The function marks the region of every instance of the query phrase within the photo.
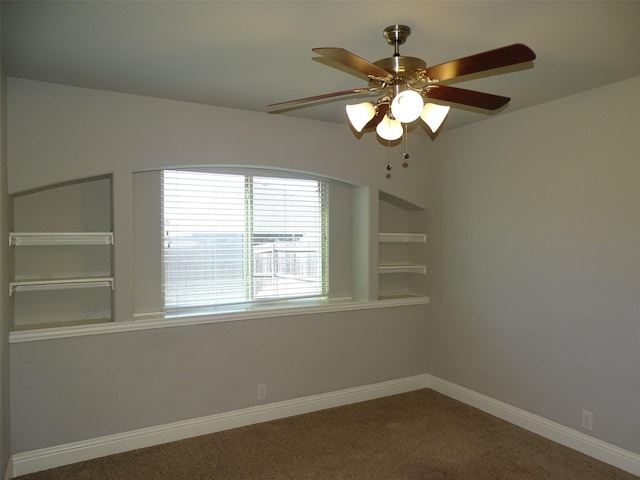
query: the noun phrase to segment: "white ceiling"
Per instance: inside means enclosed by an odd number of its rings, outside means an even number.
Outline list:
[[[394,23],[410,25],[412,32],[400,53],[421,58],[432,65],[514,43],[525,43],[538,54],[532,67],[498,75],[475,76],[455,85],[510,97],[513,101],[497,115],[640,75],[640,1],[370,1],[54,1],[1,1],[2,54],[5,71],[9,76],[264,112],[268,104],[336,91],[367,86],[364,77],[313,60],[312,47],[342,47],[372,62],[392,55],[393,51],[381,34],[385,27]],[[297,117],[345,123],[344,105],[350,100],[344,97],[283,113]],[[460,107],[451,110],[445,129],[489,118],[491,114]]]

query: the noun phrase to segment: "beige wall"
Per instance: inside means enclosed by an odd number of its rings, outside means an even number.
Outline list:
[[[366,185],[383,190],[423,207],[428,196],[423,182],[429,141],[425,134],[412,139],[412,164],[409,170],[402,169],[402,145],[395,148],[393,154],[397,161],[391,180],[386,179],[387,148],[376,141],[376,135],[365,135],[357,139],[346,124],[302,120],[282,115],[268,114],[57,85],[14,78],[8,78],[9,147],[9,194],[16,193],[69,180],[113,173],[117,176],[169,166],[220,165],[251,165],[290,169],[319,174],[358,185]],[[119,197],[127,194],[116,186],[115,192]]]
[[[640,447],[640,77],[445,133],[438,139],[430,186],[432,221],[430,230],[432,279],[430,293],[433,322],[428,339],[430,373],[578,430],[582,408],[594,412],[594,436],[637,453]]]
[[[7,295],[9,270],[8,265],[8,249],[7,242],[2,241],[0,245],[0,291],[2,295],[0,299],[0,476],[5,474],[11,453],[10,428],[9,356],[9,348],[8,339],[12,313]],[[9,214],[7,191],[7,146],[6,123],[6,79],[2,65],[0,63],[0,238],[7,238],[8,234]]]

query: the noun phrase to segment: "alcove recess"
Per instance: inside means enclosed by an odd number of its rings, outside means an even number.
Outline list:
[[[9,293],[13,302],[14,320],[13,330],[20,330],[107,322],[112,321],[114,282],[112,260],[113,239],[112,226],[112,181],[110,176],[91,178],[16,194],[11,197],[12,207],[12,227],[9,236],[9,243],[11,247],[12,267]]]
[[[380,191],[379,195],[378,274],[378,300],[427,297],[426,256],[426,235],[427,213],[424,209]]]

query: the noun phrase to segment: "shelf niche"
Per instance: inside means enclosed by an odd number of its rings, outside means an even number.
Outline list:
[[[403,200],[380,191],[379,197],[378,272],[378,300],[394,300],[406,298],[427,298],[426,233],[426,211],[423,209]]]
[[[16,194],[11,197],[13,214],[12,231],[8,240],[11,247],[12,267],[9,293],[13,300],[15,330],[52,327],[112,321],[112,313],[114,281],[112,271],[112,247],[114,240],[112,229],[112,183],[110,175],[82,180]]]

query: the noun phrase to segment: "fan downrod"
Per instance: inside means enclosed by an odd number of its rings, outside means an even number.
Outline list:
[[[399,46],[405,43],[411,32],[410,26],[396,24],[385,28],[383,34],[389,44],[394,47],[394,55],[374,62],[375,65],[396,75],[391,83],[396,83],[400,79],[407,83],[412,83],[419,79],[419,74],[426,68],[426,64],[422,59],[414,57],[406,57],[399,54]]]

